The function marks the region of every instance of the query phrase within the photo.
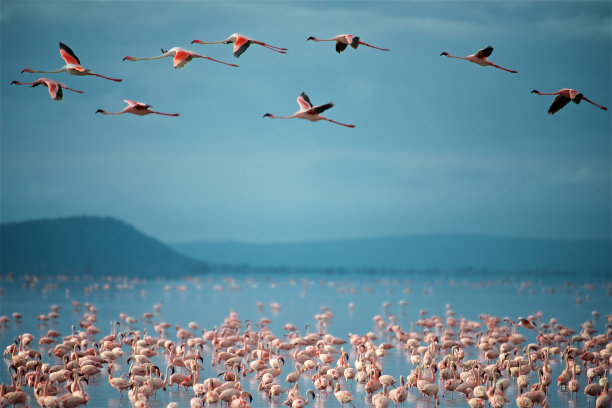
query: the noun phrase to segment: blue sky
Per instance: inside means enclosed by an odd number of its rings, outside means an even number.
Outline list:
[[[546,93],[572,87],[600,105],[611,107],[612,7],[610,2],[439,1],[304,2],[123,2],[1,1],[1,116],[1,216],[2,222],[82,214],[115,216],[164,241],[235,239],[249,241],[287,241],[446,232],[558,238],[610,237],[612,221],[611,115],[586,103],[571,104],[552,117],[546,113],[554,97],[529,94],[533,88]],[[267,112],[288,116],[298,109],[296,98],[304,90],[315,105],[335,101],[328,118],[357,125],[353,130],[323,122],[261,118]],[[59,40],[71,47],[85,67],[106,76],[123,78],[123,83],[65,74],[20,74],[23,68],[53,70],[65,65],[59,54]],[[123,56],[152,57],[173,46],[182,46],[211,57],[240,65],[237,69],[198,59],[175,71],[170,60],[122,62]],[[217,41],[235,32],[290,50],[284,56],[254,45],[236,60],[231,45],[191,45],[191,40]],[[145,102],[162,112],[181,113],[179,117],[95,116],[95,110],[120,111],[125,98]],[[307,37],[327,38],[349,32],[376,46],[390,48],[388,53],[364,47],[337,55],[332,43],[312,43]],[[442,51],[464,56],[490,44],[495,47],[491,61],[518,71],[518,75],[439,56]],[[61,103],[50,99],[46,89],[9,85],[12,80],[29,82],[46,75],[86,93],[65,93]]]

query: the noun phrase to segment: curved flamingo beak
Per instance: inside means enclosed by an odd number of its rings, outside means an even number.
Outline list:
[[[539,93],[539,91],[537,90],[532,90],[531,93]]]
[[[311,36],[307,38],[307,42],[309,40],[315,40],[316,38],[312,36]]]
[[[20,72],[22,73],[26,72],[31,73],[32,69],[27,68],[25,69],[24,69]]]
[[[104,113],[104,110],[100,109],[99,109],[94,113]]]
[[[442,56],[448,55],[448,53],[447,52],[443,52],[439,55]]]
[[[133,57],[129,56],[127,56],[123,58],[123,61],[128,60],[133,60]]]
[[[17,81],[12,81],[11,84],[19,84],[19,82]]]
[[[264,117],[270,117],[273,115],[269,113],[267,113],[262,116]]]
[[[196,40],[194,40],[191,42],[192,44],[195,43],[201,44],[203,42],[200,40],[194,39]]]

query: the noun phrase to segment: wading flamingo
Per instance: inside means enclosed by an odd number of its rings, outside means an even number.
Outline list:
[[[575,90],[567,88],[565,88],[553,93],[542,93],[536,90],[530,92],[539,95],[557,95],[550,107],[548,111],[548,114],[552,115],[557,112],[561,109],[571,101],[575,103],[575,104],[579,104],[582,99],[601,109],[605,111],[607,108],[599,105],[591,101],[582,94]]]
[[[164,58],[173,57],[174,67],[178,69],[183,67],[194,58],[202,58],[206,59],[223,64],[235,67],[239,66],[234,64],[224,62],[205,56],[199,54],[193,51],[184,48],[178,47],[174,47],[168,50],[161,49],[162,55],[154,57],[146,58],[137,58],[129,56],[124,57],[123,61],[127,60],[132,61],[149,60],[160,59]]]
[[[51,98],[58,101],[61,101],[63,97],[63,93],[62,88],[75,92],[80,93],[84,93],[81,91],[69,88],[65,85],[56,81],[46,78],[40,78],[36,81],[31,83],[24,83],[17,81],[12,81],[11,84],[22,85],[31,85],[31,87],[35,87],[41,85],[43,85],[48,88]]]
[[[312,122],[315,122],[320,120],[324,120],[347,127],[353,128],[355,126],[334,121],[319,114],[334,106],[334,102],[330,102],[324,105],[314,106],[311,103],[308,96],[303,91],[297,100],[301,110],[290,116],[282,117],[267,113],[262,116],[266,117],[282,119],[288,119],[295,118],[306,119]]]
[[[389,51],[389,49],[381,48],[368,44],[360,40],[360,37],[349,34],[341,34],[329,39],[320,39],[312,36],[306,39],[311,40],[316,42],[327,41],[336,41],[336,51],[339,53],[343,52],[347,47],[349,45],[355,49],[357,49],[360,44],[369,47],[384,51]]]
[[[171,114],[158,112],[151,110],[152,105],[148,105],[143,103],[129,100],[123,100],[129,105],[120,112],[108,112],[99,108],[95,113],[100,113],[108,115],[117,115],[126,113],[130,113],[142,116],[150,114],[156,114],[170,116],[179,116],[178,113]]]
[[[470,55],[466,57],[461,57],[452,55],[446,52],[443,52],[439,55],[444,56],[451,58],[463,59],[472,62],[481,66],[491,66],[512,73],[517,73],[517,71],[503,68],[495,64],[487,59],[493,52],[493,47],[489,45],[488,47],[479,50],[476,54]]]
[[[266,43],[252,39],[238,33],[234,33],[226,39],[221,41],[211,42],[205,42],[197,39],[192,41],[192,43],[205,44],[228,44],[233,43],[234,45],[233,53],[236,58],[240,57],[248,48],[251,44],[255,44],[260,45],[268,49],[276,52],[285,54],[287,49],[287,48],[276,47]]]
[[[121,83],[122,79],[117,79],[111,78],[97,74],[88,69],[82,67],[80,61],[69,47],[61,42],[59,42],[61,56],[65,61],[67,65],[55,71],[40,71],[27,68],[22,70],[22,72],[35,73],[56,73],[65,72],[72,75],[81,76],[91,75]]]

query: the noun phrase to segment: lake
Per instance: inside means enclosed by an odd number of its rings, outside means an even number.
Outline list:
[[[172,324],[165,337],[177,342],[175,325],[186,329],[190,321],[209,331],[222,325],[225,317],[234,310],[244,324],[247,319],[255,324],[265,318],[272,320],[267,327],[281,339],[286,333],[282,328],[287,322],[295,325],[302,334],[317,331],[316,315],[327,307],[334,315],[327,325],[327,332],[348,341],[350,334],[364,335],[372,331],[378,338],[374,343],[388,342],[394,345],[380,361],[383,374],[407,376],[414,368],[409,354],[390,332],[376,326],[373,316],[380,315],[387,324],[391,313],[406,333],[419,318],[439,316],[446,322],[447,304],[455,313],[455,317],[476,321],[484,314],[515,320],[541,312],[544,324],[554,317],[562,325],[579,332],[583,323],[590,320],[599,333],[606,333],[606,316],[612,313],[612,283],[610,276],[543,273],[509,274],[480,271],[449,273],[436,271],[403,273],[391,271],[317,271],[309,273],[278,270],[226,274],[219,271],[175,280],[114,277],[95,278],[39,277],[37,281],[6,277],[1,280],[0,315],[8,315],[12,320],[0,330],[0,343],[4,349],[21,333],[28,332],[34,335],[33,347],[38,349],[38,340],[52,328],[65,336],[70,334],[83,315],[83,308],[74,309],[72,302],[89,303],[97,308],[97,327],[101,330],[92,341],[112,332],[113,321],[121,321],[120,330],[141,330],[155,337],[154,323],[163,321]],[[86,385],[90,407],[132,407],[127,395],[123,398],[108,384],[108,375],[105,368]],[[587,379],[585,369],[579,377],[580,389],[575,400],[567,391],[559,389],[553,379],[548,395],[550,407],[587,407],[587,398],[583,393]],[[194,392],[173,387],[149,400],[150,407],[165,407],[171,400],[187,408]],[[252,392],[252,408],[282,407],[283,399],[271,402],[257,390],[258,381],[252,373],[242,379],[243,389]],[[371,407],[361,384],[345,384],[342,378],[342,388],[352,391],[355,407]],[[209,342],[204,348],[204,364],[200,379],[215,377],[223,368],[211,367],[212,349]],[[442,396],[442,386],[440,382],[440,407],[468,406],[465,397],[459,394]],[[436,405],[422,398],[416,388],[409,395],[405,406],[427,407]],[[115,377],[128,371],[129,346],[123,345],[124,356],[116,363]],[[277,380],[285,387],[285,375],[294,370],[293,358],[285,351],[285,366]],[[328,399],[315,399],[315,408],[340,407],[331,391]],[[49,314],[51,305],[59,306],[59,318],[45,322],[37,320],[38,315]],[[302,375],[299,382],[302,393],[312,387],[312,371]],[[48,356],[52,347],[42,345],[40,349],[45,363],[56,364],[61,360]],[[561,372],[564,364],[557,355],[551,362],[554,380]],[[528,339],[520,348],[535,340],[536,332],[520,327],[517,331]],[[516,386],[512,383],[506,393],[511,401],[505,405],[515,407]],[[10,360],[4,359],[0,380],[9,383],[8,366]],[[151,358],[164,372],[168,363],[162,354]],[[472,346],[466,350],[466,359],[483,359]],[[343,346],[350,354],[349,363],[354,367],[356,352],[348,343]],[[15,311],[24,317],[17,324],[10,316]],[[134,319],[131,325],[120,319],[122,313]],[[537,372],[529,374],[530,384],[537,382]],[[151,320],[141,319],[146,312],[155,313]],[[30,391],[30,404],[37,405]],[[162,304],[159,314],[153,306]],[[420,326],[413,326],[415,331],[423,331]],[[202,331],[192,331],[201,337]]]

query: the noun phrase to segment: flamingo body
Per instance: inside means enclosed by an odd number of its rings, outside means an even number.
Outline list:
[[[466,60],[481,66],[490,66],[512,73],[517,73],[517,71],[503,68],[488,60],[488,57],[493,53],[493,47],[490,45],[485,48],[481,49],[476,53],[465,57],[461,57],[452,55],[446,52],[442,52],[439,56],[445,56],[449,58],[453,58],[462,59]]]
[[[347,127],[353,127],[355,126],[334,121],[319,114],[334,106],[333,101],[323,105],[313,106],[308,96],[303,91],[297,99],[297,101],[300,107],[299,111],[292,115],[287,117],[281,117],[268,113],[264,114],[264,117],[283,119],[299,118],[308,120],[314,122],[321,120],[325,120],[337,124]]]
[[[578,105],[582,99],[605,111],[608,109],[603,106],[597,104],[593,102],[587,98],[581,93],[575,90],[567,88],[565,88],[553,93],[542,93],[536,90],[530,92],[539,95],[556,95],[556,96],[548,111],[548,114],[552,115],[560,110],[571,101]]]
[[[287,50],[287,48],[276,47],[266,43],[259,41],[253,39],[238,33],[234,33],[226,39],[221,41],[211,42],[205,42],[197,39],[192,41],[192,43],[205,44],[229,44],[233,43],[234,45],[233,49],[234,57],[238,58],[248,49],[251,44],[255,44],[260,45],[270,50],[280,53],[285,54]]]
[[[71,75],[80,76],[85,76],[90,75],[99,77],[121,83],[122,79],[116,79],[97,74],[92,71],[81,66],[80,60],[76,56],[74,52],[66,45],[61,42],[59,43],[60,49],[60,54],[62,58],[66,62],[65,66],[55,71],[40,71],[27,68],[22,70],[22,72],[35,73],[54,73],[65,72]]]
[[[224,62],[208,57],[187,49],[180,47],[174,47],[168,50],[161,49],[162,55],[154,57],[144,58],[136,58],[131,56],[127,56],[122,59],[125,60],[133,61],[146,60],[151,60],[172,57],[173,59],[174,68],[178,69],[182,68],[194,58],[202,58],[206,59],[223,64],[235,67],[239,66],[234,64]]]
[[[336,41],[336,51],[339,53],[343,52],[349,45],[356,50],[360,44],[368,47],[373,48],[384,51],[389,51],[389,49],[381,48],[366,43],[360,40],[360,37],[350,34],[341,34],[329,39],[320,39],[312,36],[307,39],[307,41],[310,40],[317,42],[326,41]]]
[[[156,114],[168,116],[179,116],[178,113],[171,114],[158,112],[151,110],[152,105],[142,103],[129,100],[123,100],[129,105],[121,111],[113,113],[100,109],[95,113],[100,113],[110,115],[117,115],[127,113],[131,113],[136,115],[143,116],[150,114]]]
[[[31,83],[22,83],[18,81],[12,81],[11,84],[22,85],[31,85],[31,87],[35,87],[41,85],[47,87],[50,95],[53,100],[61,101],[63,97],[63,93],[62,89],[66,89],[75,92],[80,93],[84,93],[81,91],[69,88],[65,85],[56,81],[46,78],[40,78],[36,81]]]

